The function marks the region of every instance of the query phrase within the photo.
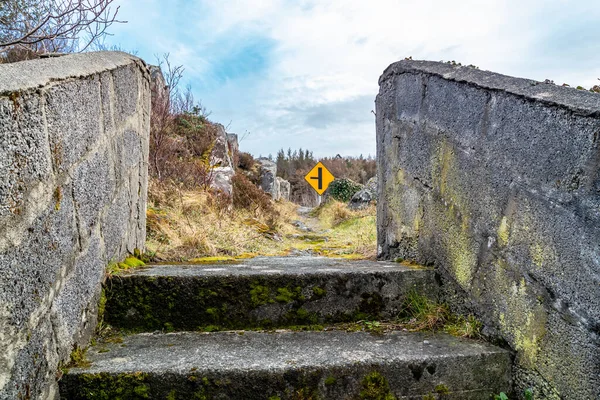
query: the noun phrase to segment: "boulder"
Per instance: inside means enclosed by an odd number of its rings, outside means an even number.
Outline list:
[[[272,161],[268,159],[264,158],[259,158],[257,161],[260,166],[260,186],[262,190],[271,195],[273,200],[278,200],[280,197],[280,183],[277,177],[277,168],[276,164]]]
[[[150,65],[149,67],[151,83],[151,97],[153,103],[160,99],[167,99],[169,95],[169,89],[167,85],[161,69],[159,66]]]
[[[216,136],[213,149],[211,155],[211,164],[217,167],[233,167],[233,163],[230,150],[229,152],[229,144],[228,135],[225,130],[224,126],[220,124],[215,124],[217,129],[216,130],[217,133]]]
[[[213,179],[211,185],[212,188],[232,196],[233,187],[232,186],[231,179],[235,173],[233,157],[236,153],[232,149],[234,143],[237,152],[237,135],[230,135],[226,133],[224,126],[220,124],[216,124],[216,136],[211,156],[211,166],[213,166]],[[229,137],[231,136],[235,136],[235,138]]]
[[[230,196],[233,194],[233,188],[231,179],[235,174],[235,170],[231,167],[217,167],[213,169],[213,179],[211,187],[216,190],[224,193]]]
[[[278,200],[283,200],[288,201],[290,200],[291,186],[290,182],[280,177],[276,177],[279,183],[280,189],[280,196]]]
[[[354,194],[348,205],[350,208],[355,210],[360,209],[367,207],[370,203],[377,200],[377,177],[372,177],[367,183],[361,190]]]
[[[227,138],[229,154],[233,164],[233,166],[237,166],[238,162],[239,152],[239,146],[238,135],[233,133],[228,133]]]

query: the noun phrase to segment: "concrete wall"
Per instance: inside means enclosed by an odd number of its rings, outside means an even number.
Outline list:
[[[535,388],[537,399],[599,399],[600,392],[600,94],[500,75],[471,68],[421,61],[402,61],[389,66],[380,79],[380,90],[377,100],[377,150],[379,186],[378,221],[379,257],[384,258],[410,258],[426,264],[435,264],[448,284],[457,288],[455,295],[447,298],[454,306],[475,311],[486,325],[486,332],[507,342],[517,352],[515,381],[518,394],[532,384]]]
[[[112,260],[119,260],[129,251],[144,247],[150,100],[149,72],[141,60],[123,53],[107,52],[75,55],[0,65],[0,216],[0,399],[54,398],[58,362],[67,360],[75,344],[85,344],[96,326],[96,310],[106,265]]]

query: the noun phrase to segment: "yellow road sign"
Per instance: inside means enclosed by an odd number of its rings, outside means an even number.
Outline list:
[[[314,190],[320,195],[322,195],[328,187],[330,183],[334,181],[334,177],[320,161],[305,177],[305,179]]]

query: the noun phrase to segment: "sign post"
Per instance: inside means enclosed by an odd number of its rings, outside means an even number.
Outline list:
[[[312,188],[321,196],[327,189],[330,183],[334,181],[334,177],[321,162],[318,162],[314,168],[305,176],[305,179]]]

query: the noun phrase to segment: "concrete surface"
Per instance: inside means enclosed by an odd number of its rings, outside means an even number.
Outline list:
[[[364,333],[330,332],[267,333],[245,332],[219,333],[141,334],[123,338],[122,343],[103,343],[89,350],[90,368],[72,368],[61,382],[61,398],[74,400],[118,396],[107,382],[129,378],[133,389],[124,384],[120,386],[121,393],[145,393],[151,398],[189,399],[194,398],[219,399],[267,399],[277,395],[282,399],[312,398],[333,399],[381,398],[387,393],[399,399],[423,399],[425,395],[446,392],[443,399],[487,399],[490,395],[510,390],[510,354],[504,350],[485,344],[444,335],[393,332],[382,336],[376,336]],[[367,384],[367,376],[376,372],[378,392],[382,397],[360,397]],[[138,377],[131,382],[132,375]]]
[[[144,63],[138,58],[118,52],[80,54],[0,65],[0,233],[0,399],[37,398],[46,400],[54,398],[57,390],[55,375],[59,362],[67,360],[74,345],[86,344],[96,325],[96,307],[106,266],[110,261],[122,258],[127,252],[144,246],[150,101],[149,73]]]
[[[339,260],[321,257],[276,257],[248,259],[239,262],[210,265],[160,265],[147,267],[130,274],[117,276],[106,284],[106,321],[114,326],[138,331],[173,330],[268,328],[285,326],[353,321],[365,319],[392,318],[398,315],[406,295],[413,290],[434,299],[439,289],[432,269],[406,267],[396,263]]]
[[[457,308],[475,312],[486,323],[486,331],[509,343],[517,352],[516,382],[519,392],[532,385],[536,390],[536,398],[600,399],[600,166],[600,94],[502,75],[469,67],[425,61],[402,61],[389,66],[380,79],[380,90],[377,100],[377,150],[379,189],[378,216],[379,257],[383,259],[402,257],[438,267],[446,287],[449,301]]]

